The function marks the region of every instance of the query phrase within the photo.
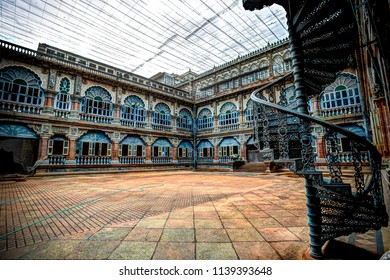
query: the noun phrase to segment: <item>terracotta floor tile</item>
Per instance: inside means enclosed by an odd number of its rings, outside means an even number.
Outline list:
[[[299,238],[287,229],[285,228],[259,228],[258,230],[265,240],[269,242],[276,241],[290,241],[299,240]]]
[[[195,240],[194,229],[185,229],[171,228],[167,228],[165,229],[164,229],[160,240],[163,242],[194,242]]]
[[[219,243],[224,242],[230,242],[229,236],[228,235],[225,229],[219,229],[201,228],[197,228],[196,231],[196,242],[202,242],[206,243],[217,242]]]
[[[237,255],[231,243],[196,243],[196,259],[199,260],[234,260],[238,259]]]
[[[150,260],[154,253],[155,249],[157,245],[157,242],[141,242],[127,241],[123,241],[111,254],[108,259],[115,260]]]
[[[125,237],[124,241],[139,241],[146,242],[159,241],[162,233],[164,229],[156,228],[158,229],[153,228],[149,229],[150,228],[135,228]]]
[[[194,226],[194,224],[192,218],[188,219],[168,219],[165,225],[165,228],[193,228]]]
[[[215,229],[223,228],[223,226],[220,220],[218,219],[195,219],[195,228],[198,229],[202,228]]]
[[[244,228],[252,228],[252,225],[247,221],[249,220],[243,219],[221,219],[222,225],[223,223],[224,228],[228,229],[231,228],[239,229]]]
[[[249,218],[248,221],[256,228],[263,228],[276,227],[280,227],[281,225],[281,224],[277,222],[274,218],[270,217],[268,218]]]
[[[218,211],[218,214],[221,219],[244,219],[244,217],[240,211]]]
[[[275,250],[271,247],[269,243],[265,242],[233,242],[233,245],[236,252],[240,260],[277,260],[281,259],[280,257]]]
[[[152,259],[157,260],[194,260],[195,258],[195,243],[187,243],[159,242],[157,246],[154,254]]]
[[[235,242],[238,241],[264,241],[263,237],[259,234],[257,230],[253,228],[249,228],[247,229],[226,229],[227,232],[231,241]]]

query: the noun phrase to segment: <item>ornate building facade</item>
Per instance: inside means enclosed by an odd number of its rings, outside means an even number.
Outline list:
[[[5,42],[1,42],[0,87],[0,152],[3,159],[1,169],[5,173],[24,173],[33,170],[40,172],[119,170],[192,168],[214,170],[234,170],[237,163],[263,161],[259,155],[253,135],[254,109],[250,95],[256,89],[291,73],[292,67],[290,48],[287,39],[219,66],[199,75],[190,71],[180,76],[160,73],[150,79],[40,43],[37,51],[27,49]],[[312,99],[308,105],[313,115],[342,125],[349,129],[369,137],[377,137],[375,129],[370,128],[365,117],[359,81],[354,69],[345,69],[334,82],[326,87],[322,94]],[[283,83],[263,95],[264,100],[279,104],[282,98],[294,102],[294,90],[292,78],[286,78]],[[313,130],[313,144],[319,165],[326,156],[326,145],[321,134]],[[349,163],[349,148],[340,137],[339,142],[343,152],[344,162]]]

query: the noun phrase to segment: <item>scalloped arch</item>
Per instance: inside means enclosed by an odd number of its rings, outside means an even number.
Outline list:
[[[237,107],[234,103],[230,102],[226,102],[225,105],[224,103],[220,109],[220,114],[224,114],[228,112],[228,111],[233,112],[233,111],[237,111]]]
[[[96,97],[100,97],[104,102],[111,102],[112,98],[112,97],[108,90],[100,86],[91,86],[93,87],[89,87],[85,92],[85,97],[93,99]]]

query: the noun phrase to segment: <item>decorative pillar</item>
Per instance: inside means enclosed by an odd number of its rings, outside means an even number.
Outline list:
[[[172,148],[172,161],[173,163],[177,163],[178,162],[177,157],[177,146],[173,145]]]
[[[151,157],[152,153],[152,145],[147,143],[145,144],[146,148],[145,161],[145,163],[150,164],[152,163]]]
[[[147,116],[146,129],[152,129],[152,124],[151,126],[152,122],[152,112],[151,110],[147,110]]]
[[[111,155],[112,161],[118,161],[118,154],[119,142],[113,142],[112,145]]]
[[[214,148],[214,157],[213,162],[217,163],[218,162],[219,162],[218,148],[219,147],[215,145]]]
[[[54,100],[56,92],[53,90],[48,89],[45,91],[45,95],[44,106],[42,112],[43,115],[54,115]]]
[[[50,137],[50,135],[44,134],[42,135],[40,135],[39,144],[38,155],[38,159],[41,160],[45,159],[47,157],[48,141]]]
[[[177,121],[178,117],[179,116],[176,115],[172,116],[172,129],[173,127],[172,131],[175,132],[177,131]]]
[[[76,150],[76,138],[72,138],[74,137],[70,138],[69,139],[69,153],[67,159],[68,160],[75,160]]]
[[[158,138],[156,137],[149,136],[143,135],[145,136],[141,136],[145,144],[145,163],[148,164],[152,164],[152,145],[155,141]]]
[[[77,96],[71,96],[72,106],[71,105],[71,110],[69,118],[72,119],[77,119],[77,121],[80,117],[79,115],[80,109],[80,101],[81,97]]]
[[[114,104],[114,109],[113,120],[113,124],[118,124],[119,126],[120,122],[120,104]]]

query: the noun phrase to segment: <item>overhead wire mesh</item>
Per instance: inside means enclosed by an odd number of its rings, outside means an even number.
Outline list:
[[[49,45],[148,77],[160,72],[164,72],[181,74],[189,70],[200,73],[222,64],[284,38],[288,35],[284,8],[275,4],[263,10],[251,12],[244,10],[240,0],[162,0],[158,1],[134,0],[25,0],[0,0],[0,38],[28,48],[37,49],[39,43],[45,43]]]

